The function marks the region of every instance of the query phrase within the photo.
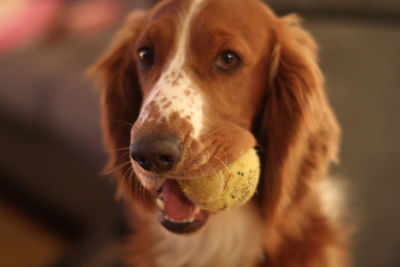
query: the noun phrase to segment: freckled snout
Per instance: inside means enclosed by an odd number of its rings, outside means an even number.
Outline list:
[[[174,137],[158,135],[149,135],[147,136],[142,136],[135,140],[131,146],[131,158],[139,165],[144,169],[148,171],[160,173],[170,170],[178,163],[181,158],[181,151],[182,143],[178,138]]]

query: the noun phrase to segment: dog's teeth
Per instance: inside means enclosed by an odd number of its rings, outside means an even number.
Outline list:
[[[164,219],[165,219],[171,222],[178,222],[173,219],[169,217],[165,214],[163,215]]]
[[[158,207],[162,210],[164,210],[165,206],[164,201],[158,198],[157,197],[156,202]]]
[[[200,206],[199,208],[196,204],[195,209],[195,214],[199,213],[200,211]]]
[[[190,223],[194,221],[195,217],[194,215],[193,217],[189,219],[186,221],[184,222]]]
[[[195,217],[194,215],[193,218],[192,218],[181,220],[178,221],[173,219],[169,217],[165,214],[163,216],[164,219],[174,223],[190,223],[194,221]]]

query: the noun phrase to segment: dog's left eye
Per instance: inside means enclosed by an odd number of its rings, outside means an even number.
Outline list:
[[[137,50],[137,55],[139,59],[142,66],[147,67],[151,67],[154,63],[154,52],[152,48],[145,46],[146,47],[142,47]]]
[[[233,70],[237,68],[240,65],[241,61],[240,57],[235,53],[231,51],[227,50],[222,52],[217,56],[215,64],[217,67],[218,68],[225,71]]]

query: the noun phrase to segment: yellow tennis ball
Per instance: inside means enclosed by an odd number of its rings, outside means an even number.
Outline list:
[[[189,179],[177,180],[186,196],[194,203],[204,210],[213,212],[228,209],[245,203],[252,197],[256,190],[260,173],[260,165],[259,158],[255,149],[251,149],[242,155],[234,162],[223,169],[210,176],[193,179]]]

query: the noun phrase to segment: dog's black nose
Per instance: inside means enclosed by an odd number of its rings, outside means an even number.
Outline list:
[[[135,161],[144,169],[149,171],[158,172],[162,172],[167,171],[172,169],[180,159],[181,155],[181,143],[179,139],[174,137],[151,136],[139,137],[132,145],[131,148],[131,158]]]

